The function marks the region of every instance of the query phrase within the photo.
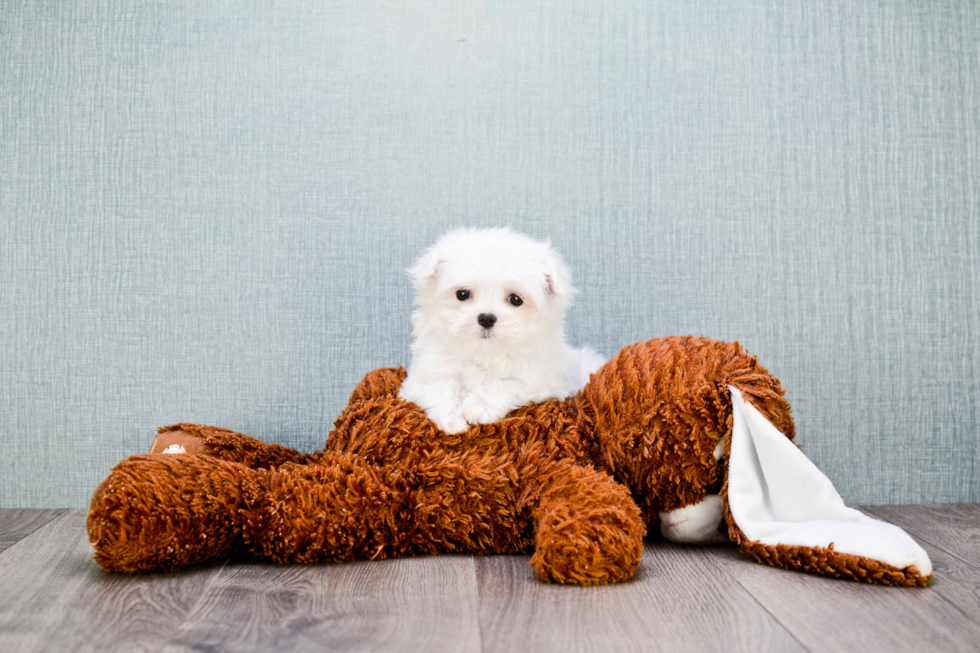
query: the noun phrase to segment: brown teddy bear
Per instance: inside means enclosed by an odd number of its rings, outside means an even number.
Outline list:
[[[780,382],[737,344],[690,337],[654,339],[624,348],[573,398],[522,407],[502,420],[452,435],[440,431],[419,407],[396,397],[406,371],[382,368],[369,373],[354,391],[321,452],[308,454],[217,428],[183,423],[161,429],[148,455],[133,456],[117,465],[94,492],[86,524],[98,564],[109,573],[171,570],[229,555],[240,545],[259,558],[284,563],[341,561],[451,552],[480,554],[533,552],[532,561],[539,579],[558,583],[597,584],[625,580],[637,570],[647,527],[659,523],[666,538],[703,543],[728,537],[757,558],[772,565],[890,585],[924,585],[932,577],[928,558],[903,531],[846,507],[831,486],[793,444],[794,426]],[[868,528],[880,542],[868,548]]]

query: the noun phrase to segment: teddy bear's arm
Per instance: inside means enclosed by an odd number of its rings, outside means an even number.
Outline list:
[[[158,429],[158,435],[150,448],[149,454],[164,453],[205,455],[232,462],[236,462],[254,469],[264,468],[273,469],[285,463],[308,464],[317,462],[322,454],[306,454],[278,444],[266,443],[246,435],[217,427],[186,423],[179,423]]]

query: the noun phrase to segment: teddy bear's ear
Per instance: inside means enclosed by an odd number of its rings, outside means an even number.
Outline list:
[[[925,586],[932,577],[932,564],[927,552],[901,528],[870,517],[846,505],[828,478],[733,385],[729,385],[732,412],[726,489],[730,517],[729,530],[731,537],[760,560],[775,566],[813,571],[829,576],[846,577],[883,584]]]

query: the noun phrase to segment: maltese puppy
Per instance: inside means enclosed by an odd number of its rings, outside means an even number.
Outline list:
[[[466,430],[470,424],[484,424],[500,420],[512,410],[528,403],[564,398],[575,394],[605,361],[591,349],[574,349],[565,342],[564,314],[575,292],[568,266],[550,246],[505,228],[497,229],[458,229],[445,234],[409,270],[417,292],[417,307],[412,316],[414,339],[411,366],[398,396],[423,408],[431,420],[448,434]]]

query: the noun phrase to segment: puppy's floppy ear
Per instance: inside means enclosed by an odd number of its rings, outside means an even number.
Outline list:
[[[549,252],[550,254],[545,262],[545,289],[548,295],[563,301],[567,301],[576,295],[578,291],[573,287],[572,282],[570,269],[557,253]]]
[[[425,287],[434,283],[445,263],[437,247],[433,246],[407,270],[412,277],[417,288]]]

